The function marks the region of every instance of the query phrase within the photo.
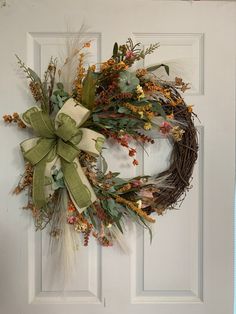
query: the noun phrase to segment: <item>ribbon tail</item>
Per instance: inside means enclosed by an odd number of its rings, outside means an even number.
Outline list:
[[[36,207],[36,208],[40,209],[41,208],[47,204],[47,200],[46,200],[44,188],[45,184],[45,174],[44,176],[47,160],[46,162],[46,158],[42,160],[34,167],[33,182],[33,188],[32,193],[33,201]]]
[[[61,164],[64,177],[64,180],[70,195],[71,199],[73,202],[78,211],[81,213],[97,199],[95,194],[91,186],[80,165],[78,161],[76,160],[72,163],[70,163],[62,159],[61,160]]]

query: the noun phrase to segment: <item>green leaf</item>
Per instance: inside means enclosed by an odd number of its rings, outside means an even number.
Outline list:
[[[102,172],[104,175],[107,171],[108,167],[108,165],[104,157],[102,156],[101,155],[102,167]]]
[[[89,69],[85,78],[83,82],[82,95],[82,104],[87,108],[91,110],[93,109],[94,105],[95,97],[96,85],[96,81],[94,78],[93,72]]]
[[[101,203],[102,206],[105,211],[114,219],[118,217],[119,213],[117,209],[117,204],[114,200],[113,198],[109,198],[109,199],[102,200]]]
[[[123,230],[121,224],[120,225],[120,220],[122,216],[122,212],[121,214],[120,212],[117,218],[117,219],[114,220],[116,225],[122,234],[123,234]]]
[[[170,72],[169,67],[170,66],[164,65],[165,70],[167,74],[168,76]]]
[[[116,41],[113,48],[113,56],[114,58],[118,56],[118,44]]]
[[[113,186],[109,188],[108,192],[111,193],[115,193],[116,192],[116,188],[115,190],[114,186]]]
[[[165,120],[166,118],[166,114],[163,108],[162,109],[162,105],[157,102],[150,102],[152,103],[153,111],[159,113]]]
[[[96,230],[97,226],[97,225],[93,215],[93,211],[91,207],[89,207],[85,210],[87,211],[90,218],[91,222]]]
[[[97,114],[93,114],[92,117],[94,122],[99,122],[100,120]]]
[[[115,203],[114,199],[111,198],[107,200],[107,204],[109,209],[113,210],[116,206],[116,201]]]
[[[127,181],[118,177],[114,178],[111,180],[116,184],[114,185],[121,187],[119,186],[123,185],[127,183]]]
[[[147,68],[147,71],[152,72],[160,68],[160,67],[164,67],[165,70],[166,72],[168,76],[170,71],[169,70],[169,66],[164,64],[157,64],[159,65],[155,65]]]
[[[41,84],[42,84],[41,81],[41,80],[37,74],[36,75],[36,71],[35,73],[31,68],[28,68],[28,70],[33,79],[37,82]]]
[[[112,175],[113,178],[117,177],[121,174],[118,172],[113,172]]]
[[[140,217],[140,219],[145,227],[147,228],[145,229],[148,229],[150,240],[150,245],[152,243],[153,235],[152,236],[152,231],[149,225],[148,225],[143,217]]]

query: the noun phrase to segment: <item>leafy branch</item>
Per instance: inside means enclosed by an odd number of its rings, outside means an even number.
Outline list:
[[[36,102],[40,102],[42,110],[45,112],[52,112],[51,104],[50,99],[53,91],[55,78],[56,68],[56,61],[51,59],[48,68],[45,73],[44,77],[44,81],[42,82],[40,78],[35,71],[25,65],[25,63],[20,59],[18,55],[15,55],[20,68],[22,69],[26,76],[26,78],[30,80],[30,82],[29,86],[32,94]]]

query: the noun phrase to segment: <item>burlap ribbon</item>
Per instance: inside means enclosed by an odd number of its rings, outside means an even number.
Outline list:
[[[46,205],[49,197],[54,193],[52,175],[52,168],[56,167],[62,171],[64,181],[72,200],[77,209],[81,212],[96,200],[96,196],[88,180],[83,171],[79,162],[78,155],[80,150],[84,151],[94,156],[98,156],[101,151],[105,138],[101,134],[86,128],[79,128],[89,117],[90,111],[70,98],[63,106],[57,114],[54,121],[45,113],[37,107],[33,107],[28,110],[22,115],[22,119],[25,124],[33,129],[37,136],[21,143],[21,147],[24,158],[34,166],[33,181],[33,202],[37,208],[41,208]]]

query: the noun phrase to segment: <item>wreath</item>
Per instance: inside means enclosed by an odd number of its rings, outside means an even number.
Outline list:
[[[25,162],[25,171],[14,191],[15,195],[26,190],[28,197],[28,202],[24,209],[29,209],[32,213],[37,231],[50,225],[50,236],[57,238],[62,237],[65,224],[73,232],[82,234],[84,245],[88,245],[90,235],[94,236],[102,246],[111,246],[124,230],[126,223],[130,220],[150,230],[150,225],[155,222],[154,213],[161,215],[168,209],[173,209],[189,189],[194,165],[197,158],[198,145],[197,134],[194,124],[194,114],[191,106],[187,106],[180,94],[190,87],[179,78],[172,81],[161,80],[157,75],[158,69],[162,67],[169,75],[169,67],[163,63],[146,68],[134,69],[133,65],[155,51],[160,45],[152,44],[147,48],[143,49],[140,43],[135,44],[129,39],[124,45],[114,44],[112,57],[104,62],[86,67],[85,62],[91,42],[80,42],[77,46],[71,45],[68,55],[60,67],[56,59],[51,59],[42,79],[17,56],[19,65],[29,80],[29,88],[36,104],[22,114],[4,115],[5,123],[15,123],[22,129],[26,128],[32,131],[34,136],[22,142],[20,146]],[[145,144],[153,144],[154,140],[151,135],[154,130],[161,137],[169,139],[173,147],[168,170],[156,175],[150,176],[146,175],[124,180],[117,172],[109,171],[103,154],[104,142],[109,139],[126,148],[128,156],[133,159],[133,166],[138,165],[135,148],[138,144],[144,148]]]

